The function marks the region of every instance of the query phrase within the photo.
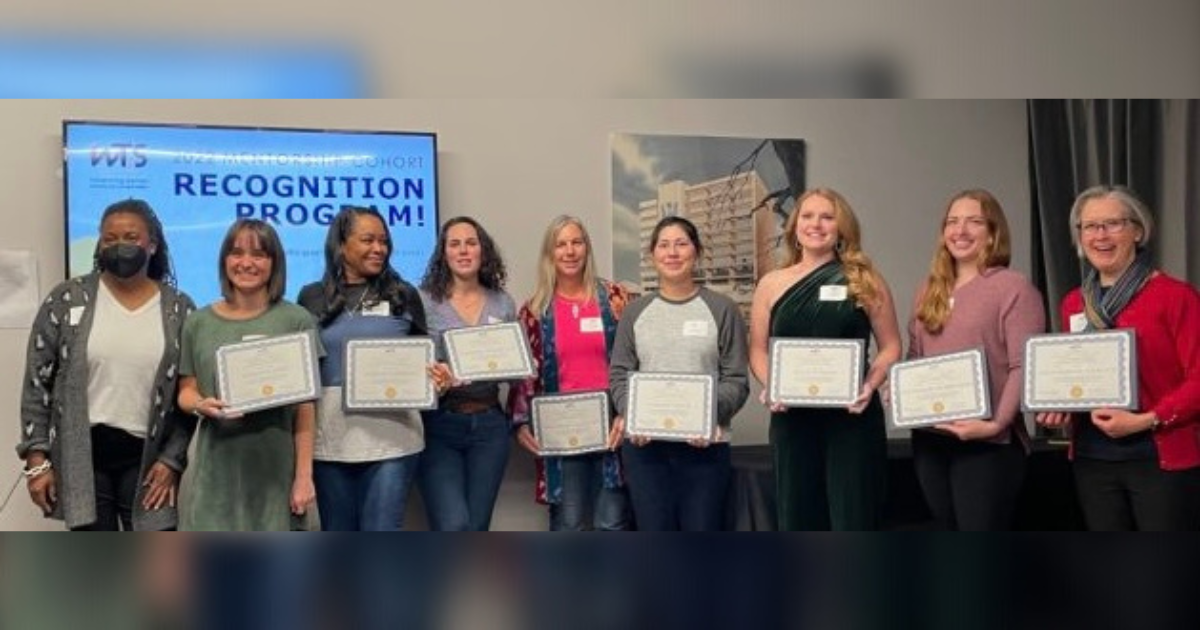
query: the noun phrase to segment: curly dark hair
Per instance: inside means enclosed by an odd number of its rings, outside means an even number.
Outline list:
[[[367,279],[368,294],[377,300],[390,302],[394,314],[409,314],[415,322],[420,318],[422,330],[424,314],[419,303],[411,305],[404,289],[413,290],[392,266],[390,260],[394,245],[387,222],[378,210],[369,207],[345,206],[331,222],[327,235],[324,251],[326,265],[322,280],[322,290],[325,300],[326,309],[319,317],[320,324],[324,326],[336,319],[346,308],[346,295],[347,289],[343,248],[352,233],[356,221],[361,217],[373,217],[379,220],[387,238],[388,248],[382,272],[375,276]]]
[[[429,260],[425,274],[419,286],[437,301],[441,302],[448,298],[453,281],[453,275],[445,259],[447,235],[450,228],[459,224],[471,225],[475,230],[481,246],[481,266],[479,272],[479,283],[488,290],[503,290],[507,279],[506,267],[500,252],[490,235],[475,219],[465,216],[459,216],[446,220],[439,233],[437,245]]]
[[[151,279],[173,287],[178,284],[172,267],[169,249],[161,221],[148,203],[143,200],[130,198],[110,204],[103,212],[100,223],[101,228],[109,217],[116,214],[129,214],[137,216],[146,224],[150,241],[156,245],[156,251],[150,258],[147,269],[147,276]],[[99,260],[101,245],[98,240],[93,256],[93,271],[100,272]]]

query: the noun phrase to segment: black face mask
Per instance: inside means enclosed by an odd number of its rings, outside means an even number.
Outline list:
[[[147,262],[148,254],[145,249],[137,245],[125,243],[121,243],[104,248],[100,251],[99,258],[100,269],[123,279],[131,278],[139,273]]]

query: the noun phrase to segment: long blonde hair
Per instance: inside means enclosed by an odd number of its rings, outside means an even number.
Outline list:
[[[875,305],[880,298],[877,275],[872,260],[861,250],[861,233],[858,221],[849,203],[840,193],[828,188],[813,188],[796,197],[793,210],[784,227],[786,259],[787,266],[799,263],[803,258],[803,252],[798,243],[795,234],[800,208],[803,202],[812,196],[821,196],[833,205],[838,234],[835,254],[842,264],[848,283],[848,291],[860,307],[869,308]]]
[[[946,205],[938,235],[937,244],[931,263],[925,291],[917,308],[916,317],[930,334],[940,334],[951,314],[950,299],[957,277],[955,260],[945,246],[945,223],[953,204],[962,199],[970,199],[979,203],[987,226],[990,242],[978,258],[977,264],[980,271],[995,266],[1008,267],[1011,259],[1010,237],[1006,217],[999,202],[990,192],[980,189],[971,189],[956,193]]]
[[[584,287],[589,302],[596,298],[596,279],[595,264],[591,237],[580,218],[564,214],[554,218],[547,227],[544,234],[537,272],[537,280],[534,292],[529,300],[529,307],[532,313],[541,318],[552,303],[555,292],[557,275],[554,260],[557,239],[564,228],[573,225],[580,230],[586,249],[586,255],[584,259],[583,276]]]

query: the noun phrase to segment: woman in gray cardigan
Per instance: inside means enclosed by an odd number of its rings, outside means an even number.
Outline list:
[[[177,290],[161,222],[146,202],[130,199],[110,205],[103,213],[93,273],[66,281],[55,287],[41,306],[30,335],[21,407],[21,441],[16,449],[24,464],[31,499],[49,517],[63,520],[69,529],[116,530],[162,530],[176,527],[175,498],[195,420],[177,413],[175,406],[181,327],[194,305],[189,296]]]

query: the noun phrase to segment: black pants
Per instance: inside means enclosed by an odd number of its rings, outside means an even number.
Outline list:
[[[75,529],[79,531],[133,531],[132,517],[133,507],[137,496],[140,466],[145,441],[125,431],[104,425],[93,425],[91,432],[93,464],[95,483],[96,522]]]
[[[970,531],[1000,531],[1012,528],[1016,504],[1026,471],[1026,456],[1022,445],[1014,438],[1008,445],[983,442],[964,442],[953,436],[937,434],[927,431],[914,431],[912,435],[913,456],[918,481],[939,529]]]
[[[1200,528],[1200,468],[1178,471],[1163,471],[1154,460],[1130,461],[1107,461],[1077,457],[1073,465],[1078,496],[1088,529],[1096,531],[1195,531]]]

